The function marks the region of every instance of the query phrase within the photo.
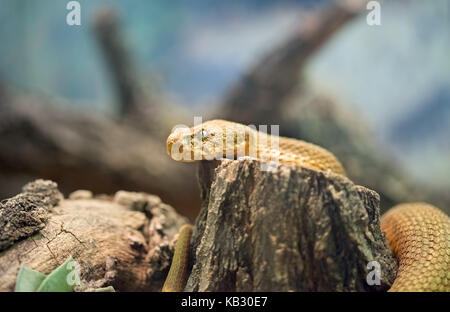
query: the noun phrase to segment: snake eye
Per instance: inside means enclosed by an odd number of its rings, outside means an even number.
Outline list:
[[[212,135],[205,129],[203,129],[201,133],[202,139],[203,140],[209,139],[208,138]]]

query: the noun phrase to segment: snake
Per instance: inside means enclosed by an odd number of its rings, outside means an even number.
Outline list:
[[[339,160],[329,151],[317,145],[300,140],[283,137],[264,131],[259,131],[254,127],[224,120],[211,120],[192,127],[176,127],[169,136],[166,143],[167,152],[172,159],[184,162],[203,160],[238,159],[242,157],[251,157],[265,162],[278,161],[282,164],[322,171],[330,171],[339,175],[346,176],[345,170]],[[397,274],[393,283],[388,291],[395,292],[409,292],[450,291],[450,218],[441,210],[430,204],[419,202],[397,204],[389,210],[381,217],[380,230],[385,233],[387,244],[397,260],[398,266]],[[192,225],[184,225],[179,232],[171,265],[162,290],[166,292],[172,291],[179,292],[184,290],[189,260],[189,249],[192,232]]]

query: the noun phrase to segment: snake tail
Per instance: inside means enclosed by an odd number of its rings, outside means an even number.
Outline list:
[[[181,227],[178,233],[178,238],[175,247],[174,255],[172,261],[169,272],[166,279],[161,292],[182,292],[185,286],[187,274],[189,263],[189,255],[190,241],[192,234],[193,229],[191,225],[186,224]]]

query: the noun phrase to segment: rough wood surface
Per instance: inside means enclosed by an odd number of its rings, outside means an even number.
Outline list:
[[[218,163],[205,162],[200,165],[199,174],[203,204],[192,238],[194,264],[186,287],[186,291],[363,291],[386,290],[395,279],[396,264],[387,246],[379,225],[379,195],[373,191],[356,185],[346,178],[330,173],[281,166],[275,171],[261,171],[260,162],[253,160],[243,160]],[[378,261],[381,267],[381,286],[367,286],[366,278],[369,272],[367,265],[371,261]]]
[[[113,196],[91,197],[89,192],[79,191],[71,195],[71,199],[63,199],[54,182],[39,180],[24,186],[24,192],[4,202],[0,208],[0,237],[18,238],[13,245],[7,239],[8,245],[2,244],[0,251],[0,291],[13,291],[18,271],[21,265],[48,274],[71,256],[80,264],[81,284],[76,290],[86,291],[110,285],[120,291],[160,291],[169,267],[173,251],[173,241],[178,229],[187,220],[175,213],[173,208],[163,203],[157,196],[140,193],[120,191]],[[18,221],[22,226],[14,231],[8,231],[8,227],[13,228]],[[8,234],[15,233],[20,229],[25,229],[20,237]],[[18,211],[15,216],[3,212],[14,210]],[[40,211],[39,218],[34,218],[36,211]],[[26,230],[34,226],[33,232]]]

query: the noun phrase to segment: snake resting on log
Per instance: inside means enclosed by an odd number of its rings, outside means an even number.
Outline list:
[[[386,233],[387,242],[397,259],[399,266],[396,278],[389,291],[450,291],[450,218],[443,212],[434,206],[424,203],[404,203],[394,207],[381,217],[381,230]],[[269,135],[244,125],[222,120],[211,120],[191,128],[176,128],[167,139],[167,152],[174,159],[178,161],[210,160],[227,158],[236,159],[242,156],[252,157],[264,161],[271,161],[276,158],[280,163],[324,171],[328,170],[341,175],[345,175],[345,171],[337,158],[330,152],[316,145],[299,140]],[[187,276],[190,240],[192,232],[192,225],[185,225],[180,229],[170,270],[163,287],[162,291],[183,291]]]

